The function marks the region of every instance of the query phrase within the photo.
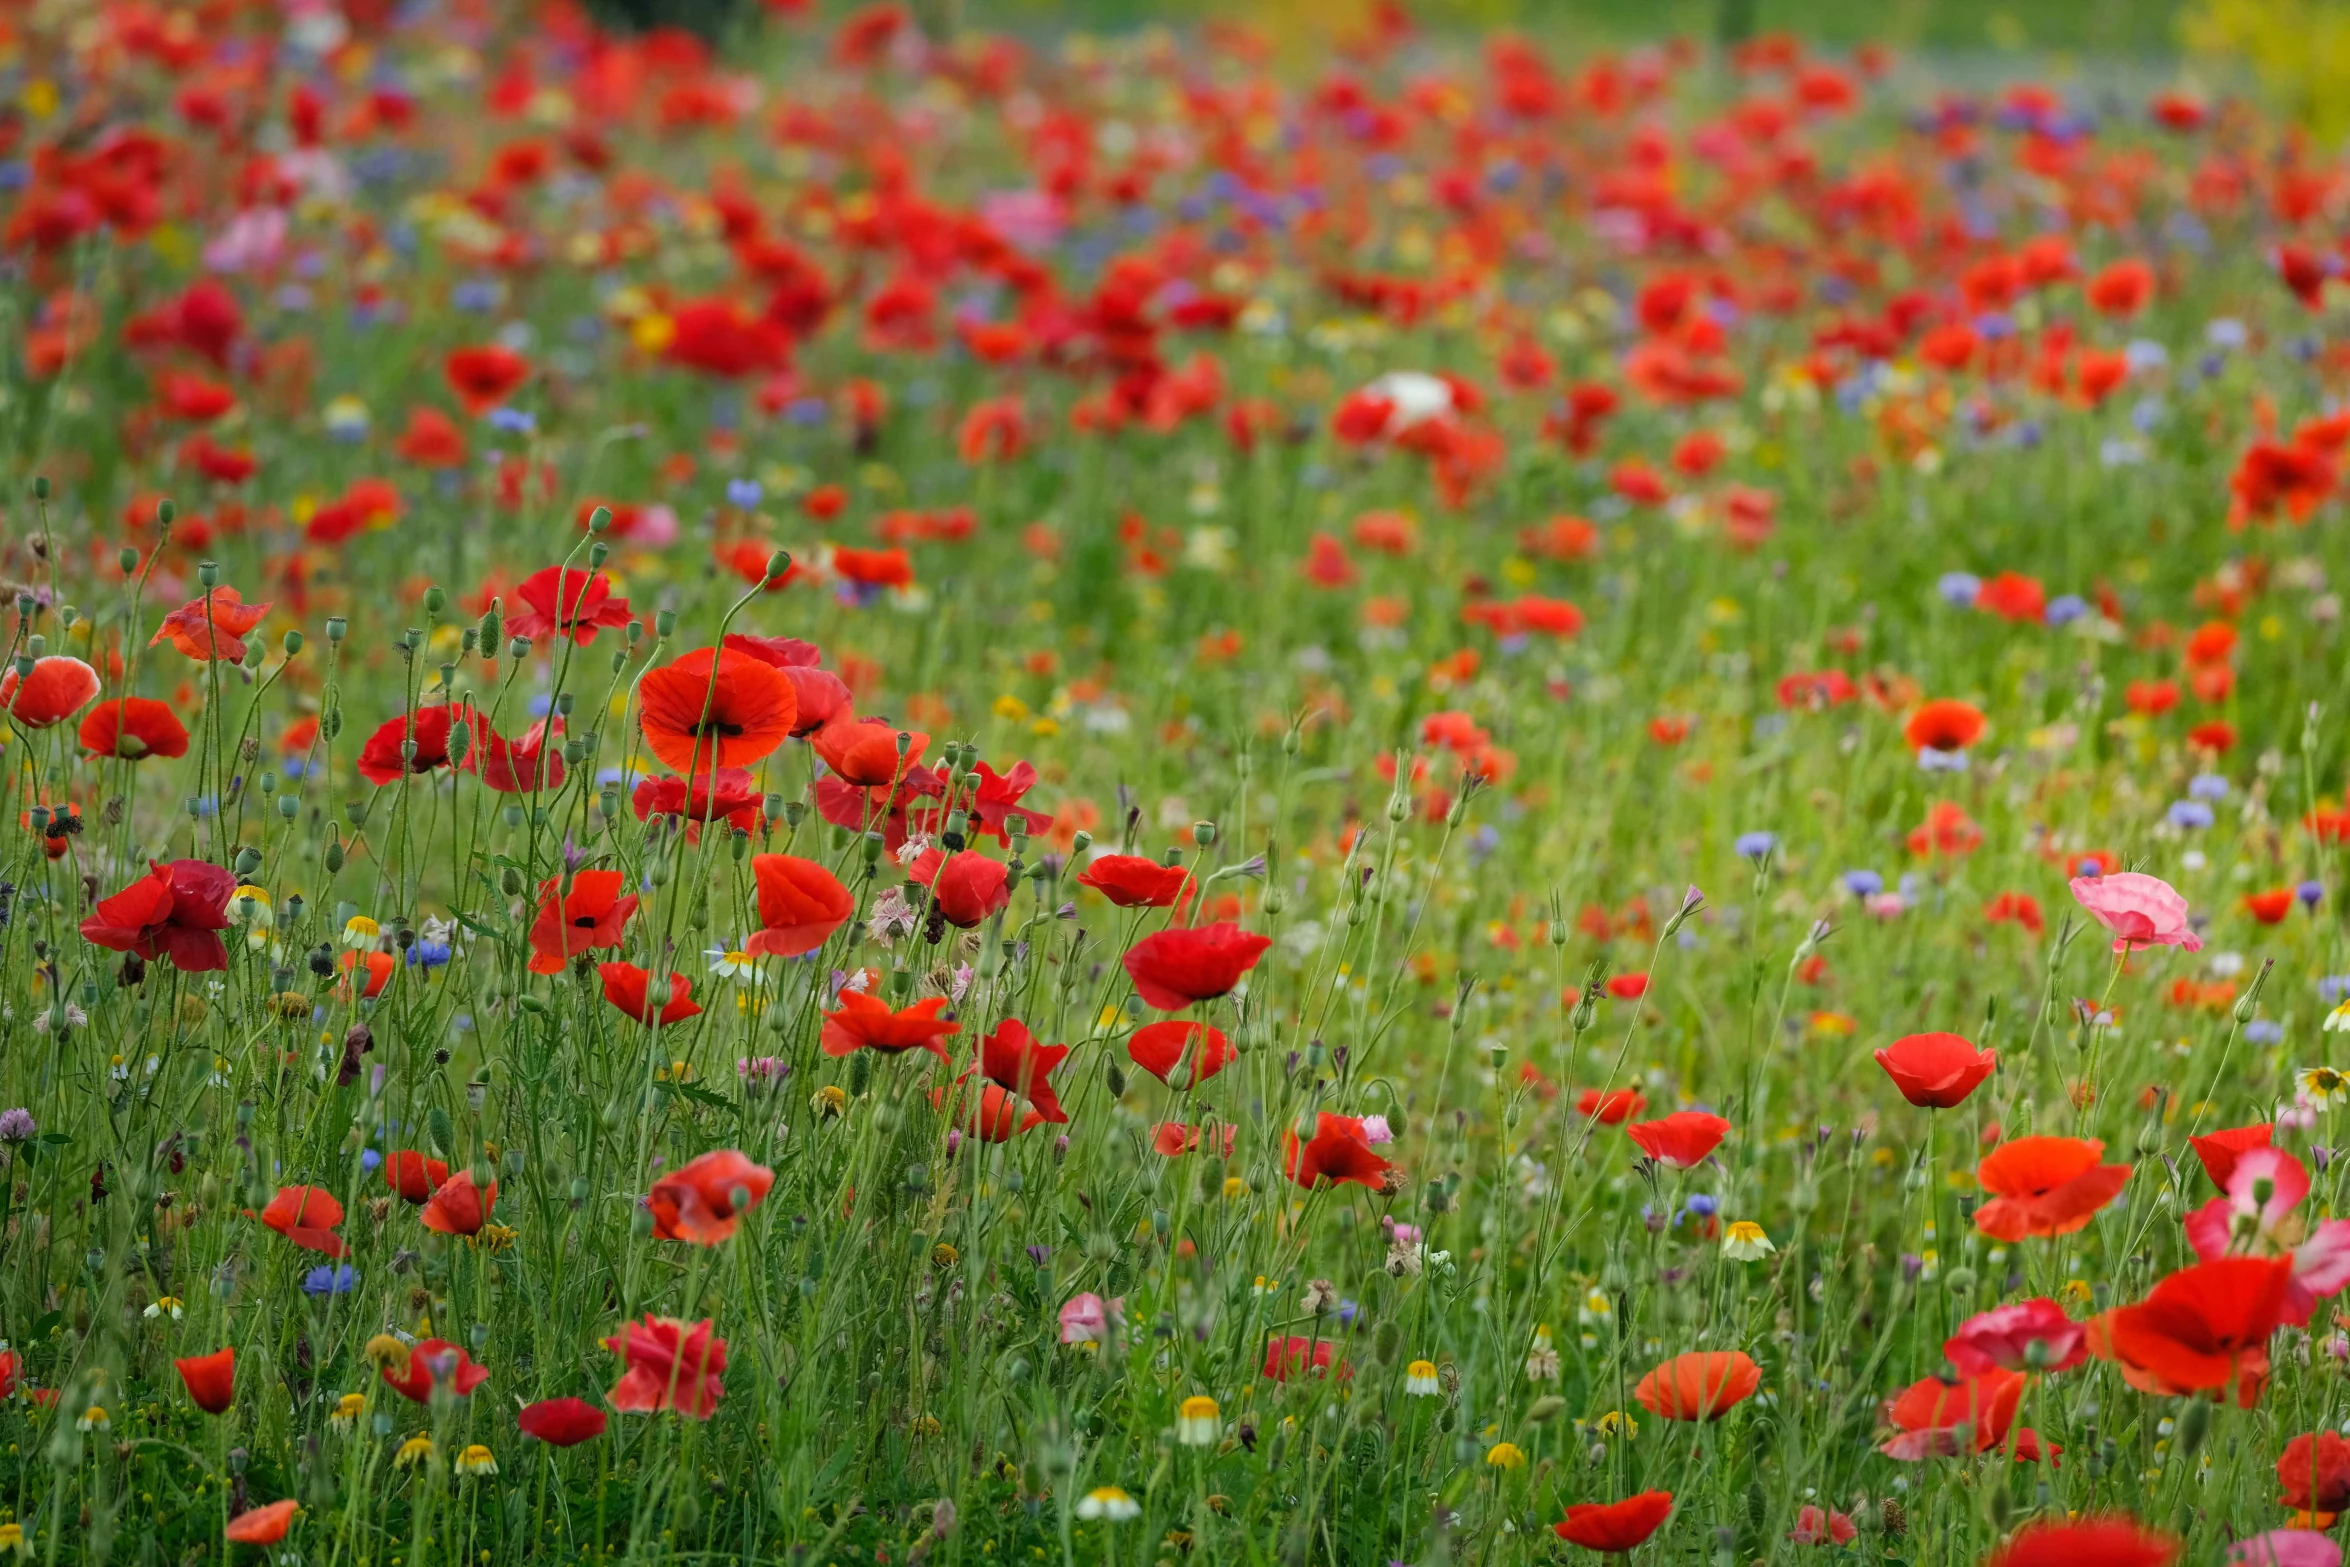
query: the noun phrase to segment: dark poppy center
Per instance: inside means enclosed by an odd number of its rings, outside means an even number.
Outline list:
[[[745,731],[745,726],[715,718],[693,726],[689,732],[696,735],[716,735],[726,739],[740,737]]]

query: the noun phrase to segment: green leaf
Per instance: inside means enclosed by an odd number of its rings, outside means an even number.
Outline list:
[[[63,1323],[63,1310],[52,1310],[37,1320],[32,1329],[31,1337],[36,1340],[44,1338],[55,1332]]]
[[[731,1111],[735,1108],[734,1101],[692,1082],[663,1081],[655,1085],[661,1089],[707,1107]]]
[[[53,1131],[41,1135],[40,1140],[43,1144],[54,1147],[69,1145],[72,1141],[72,1135]]]

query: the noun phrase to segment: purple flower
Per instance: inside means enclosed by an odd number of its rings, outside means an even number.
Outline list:
[[[31,1113],[26,1108],[13,1108],[0,1113],[0,1142],[17,1143],[29,1141],[38,1133],[37,1123]]]

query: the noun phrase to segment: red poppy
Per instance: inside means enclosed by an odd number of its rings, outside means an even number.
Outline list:
[[[556,1447],[567,1448],[603,1435],[608,1427],[608,1418],[603,1411],[576,1397],[563,1397],[530,1404],[518,1412],[517,1423],[523,1434]]]
[[[1997,1051],[1979,1049],[1961,1036],[1943,1031],[1906,1036],[1875,1052],[1875,1059],[1907,1101],[1920,1108],[1947,1109],[1963,1103],[1997,1066]]]
[[[300,1504],[290,1498],[241,1512],[227,1522],[224,1537],[231,1542],[265,1546],[279,1543],[284,1539]]]
[[[571,957],[590,951],[620,947],[626,926],[639,904],[638,894],[622,894],[626,876],[617,870],[582,870],[573,874],[571,891],[559,894],[559,878],[541,882],[537,911],[529,934],[532,950],[529,971],[540,974],[559,974]]]
[[[2274,1124],[2261,1123],[2188,1137],[2190,1145],[2215,1185],[2224,1192],[2227,1188],[2240,1156],[2254,1149],[2272,1146]]]
[[[654,1221],[656,1238],[687,1241],[702,1246],[715,1246],[733,1235],[742,1217],[763,1202],[774,1184],[773,1170],[748,1160],[739,1150],[725,1149],[704,1154],[654,1182],[644,1202]]]
[[[1907,835],[1907,845],[1913,854],[1922,858],[1938,856],[1964,857],[1979,848],[1984,838],[1981,828],[1956,801],[1943,800],[1931,803],[1923,821]]]
[[[342,999],[351,999],[354,989],[352,979],[361,969],[365,969],[365,980],[356,987],[358,996],[370,999],[378,996],[390,981],[396,969],[397,961],[391,953],[380,951],[361,952],[352,951],[341,954],[339,965],[347,976],[337,987],[337,995]]]
[[[2335,1514],[2350,1509],[2350,1442],[2332,1430],[2295,1436],[2285,1447],[2275,1467],[2283,1490],[2279,1501],[2300,1511]]]
[[[946,1110],[950,1094],[955,1104],[949,1112],[957,1127],[984,1142],[995,1144],[1007,1142],[1017,1135],[1046,1122],[1041,1111],[1001,1085],[982,1076],[975,1089],[971,1083],[975,1068],[960,1075],[953,1085],[931,1091],[932,1106]]]
[[[782,854],[762,854],[751,857],[761,928],[750,935],[744,950],[752,955],[795,956],[820,948],[853,914],[856,900],[828,869],[815,861]]]
[[[2273,925],[2280,923],[2290,914],[2296,894],[2292,888],[2277,888],[2256,893],[2246,894],[2243,898],[2244,907],[2260,924]]]
[[[467,457],[467,442],[455,422],[436,408],[421,406],[411,409],[405,429],[395,444],[395,453],[402,460],[424,468],[445,469],[463,467]]]
[[[469,749],[460,765],[494,791],[507,794],[525,794],[560,788],[566,774],[560,751],[548,744],[550,736],[560,739],[560,718],[540,719],[519,738],[510,741],[490,728],[486,716],[468,705],[457,714],[468,723],[470,734]]]
[[[2258,1357],[2264,1372],[2267,1342],[2284,1316],[2294,1262],[2290,1256],[2271,1258],[2233,1256],[2200,1263],[2172,1274],[2157,1284],[2144,1301],[2112,1312],[2107,1330],[2113,1358],[2179,1393],[2241,1388],[2249,1357]]]
[[[1720,1116],[1700,1111],[1681,1111],[1650,1122],[1633,1123],[1627,1133],[1646,1155],[1672,1168],[1686,1171],[1705,1160],[1728,1132],[1732,1124]]]
[[[281,1188],[259,1216],[262,1222],[303,1249],[320,1252],[332,1259],[344,1255],[345,1242],[332,1231],[343,1221],[344,1211],[338,1200],[324,1188],[298,1185]]]
[[[364,744],[356,765],[362,776],[381,788],[410,773],[421,775],[450,764],[451,735],[457,711],[446,704],[434,704],[388,720],[378,727]]]
[[[1984,1567],[2169,1567],[2179,1560],[2184,1544],[2171,1536],[2146,1529],[2127,1515],[2109,1515],[2068,1521],[2051,1519],[2027,1525],[1985,1561]]]
[[[80,934],[94,945],[154,961],[168,959],[177,970],[189,973],[223,971],[228,967],[226,946],[218,933],[229,925],[228,905],[237,881],[230,871],[200,860],[184,859],[164,864],[152,861],[150,874],[98,903],[96,910],[81,922]]]
[[[20,725],[32,729],[48,728],[66,719],[97,697],[101,685],[96,671],[80,659],[64,656],[47,656],[34,660],[31,673],[21,680],[13,665],[0,675],[0,709],[5,709]]]
[[[149,641],[150,647],[168,640],[187,657],[201,661],[242,661],[246,651],[242,636],[258,625],[272,606],[272,601],[246,605],[235,587],[219,587],[167,614]]]
[[[688,842],[698,843],[705,823],[719,823],[748,834],[760,824],[764,798],[748,768],[723,768],[699,773],[691,781],[671,776],[640,780],[632,794],[632,809],[641,822],[657,815],[684,821]]]
[[[1336,1347],[1330,1339],[1313,1340],[1303,1336],[1292,1336],[1269,1338],[1263,1368],[1264,1377],[1277,1381],[1287,1381],[1294,1375],[1308,1371],[1326,1375],[1332,1367]],[[1343,1362],[1338,1362],[1338,1374],[1342,1379],[1351,1377],[1352,1367]]]
[[[2045,930],[2045,919],[2039,902],[2029,894],[2017,892],[2003,892],[1986,901],[1982,916],[1991,923],[2014,923],[2035,938]]]
[[[173,759],[185,756],[189,745],[189,733],[169,704],[154,699],[136,697],[116,697],[93,708],[80,725],[78,739],[85,752],[91,756],[138,760],[152,756]]]
[[[2101,1140],[2038,1136],[2021,1138],[1999,1146],[1979,1164],[1977,1175],[1982,1188],[1994,1198],[1976,1211],[1976,1226],[1984,1235],[2015,1243],[2029,1237],[2051,1237],[2077,1232],[2122,1190],[2133,1167],[2098,1163],[2104,1146]]]
[[[1192,881],[1191,871],[1179,865],[1165,865],[1144,856],[1115,854],[1096,857],[1075,880],[1103,895],[1113,905],[1123,908],[1145,907],[1170,908],[1184,900]]]
[[[445,378],[470,415],[477,417],[504,403],[531,374],[531,365],[519,354],[499,344],[461,347],[448,353],[443,364]]]
[[[816,731],[811,742],[828,769],[843,782],[857,787],[880,788],[894,784],[918,763],[929,736],[920,732],[909,732],[909,744],[901,751],[898,740],[901,731],[881,719],[859,719],[843,716]]]
[[[1559,1538],[1602,1554],[1627,1554],[1650,1538],[1669,1516],[1673,1505],[1672,1492],[1649,1491],[1608,1504],[1584,1503],[1568,1507],[1566,1518],[1552,1527]]]
[[[1252,968],[1271,944],[1271,937],[1245,931],[1227,920],[1207,926],[1162,930],[1137,943],[1124,956],[1124,966],[1143,1001],[1158,1010],[1173,1011],[1229,993]]]
[[[643,676],[639,684],[640,727],[648,747],[665,765],[689,774],[714,768],[750,766],[771,753],[791,735],[798,712],[792,684],[774,667],[736,651],[699,648]]]
[[[457,1172],[439,1185],[422,1208],[419,1220],[426,1229],[443,1234],[470,1236],[478,1234],[488,1221],[499,1191],[494,1180],[485,1189],[477,1186],[470,1170]]]
[[[1143,1026],[1130,1038],[1127,1051],[1133,1063],[1171,1086],[1195,1087],[1220,1073],[1235,1057],[1226,1035],[1216,1028],[1194,1021],[1167,1020]],[[1179,1085],[1176,1080],[1179,1068],[1188,1071],[1189,1077]]]
[[[1326,1179],[1335,1184],[1352,1183],[1385,1192],[1395,1167],[1375,1151],[1363,1119],[1324,1111],[1317,1114],[1315,1135],[1302,1143],[1294,1126],[1284,1135],[1285,1171],[1296,1184],[1310,1190]]]
[[[1577,1113],[1608,1126],[1618,1126],[1644,1111],[1647,1105],[1646,1097],[1636,1089],[1597,1090],[1591,1089],[1582,1092],[1577,1101]]]
[[[652,974],[638,965],[621,962],[605,962],[597,965],[605,1000],[634,1021],[663,1028],[701,1014],[703,1008],[691,999],[691,979],[673,972],[667,976],[667,998],[656,1007],[651,995]]]
[[[176,1359],[174,1363],[193,1401],[207,1413],[217,1414],[227,1411],[234,1399],[233,1373],[235,1354],[233,1345],[203,1356]]]
[[[1892,1458],[1909,1461],[1991,1450],[2007,1440],[2029,1379],[2021,1372],[1996,1368],[1964,1380],[1928,1376],[1886,1402],[1882,1413],[1892,1432],[1879,1449]]]
[[[1668,1420],[1715,1420],[1758,1390],[1762,1374],[1753,1359],[1739,1351],[1712,1351],[1683,1354],[1667,1360],[1645,1375],[1634,1389],[1634,1398],[1653,1413]]]
[[[510,613],[509,628],[514,635],[540,640],[569,635],[577,645],[588,645],[602,628],[626,627],[631,617],[628,599],[611,597],[607,574],[551,565],[532,574],[515,589],[517,605]],[[490,649],[492,656],[504,650]]]
[[[1949,752],[1964,750],[1978,741],[1987,726],[1984,714],[1970,703],[1954,699],[1935,699],[1924,702],[1912,713],[1905,727],[1905,735],[1912,748]]]
[[[1032,1103],[1045,1121],[1064,1125],[1070,1120],[1049,1077],[1071,1053],[1067,1045],[1047,1045],[1037,1041],[1026,1025],[1017,1019],[1006,1019],[982,1041],[980,1071],[990,1080]]]
[[[916,1048],[928,1050],[944,1062],[950,1059],[940,1040],[960,1032],[961,1024],[940,1018],[948,1003],[945,997],[930,997],[901,1010],[894,1010],[883,1000],[860,992],[843,990],[840,996],[840,1011],[825,1014],[819,1042],[826,1055],[845,1057],[864,1047],[894,1054]]]
[[[721,1379],[727,1365],[727,1342],[714,1336],[713,1324],[708,1318],[689,1326],[680,1319],[647,1315],[642,1322],[628,1321],[617,1335],[601,1341],[605,1347],[625,1357],[626,1372],[608,1396],[613,1407],[623,1412],[648,1413],[670,1408],[693,1419],[709,1420],[723,1392]]]
[[[910,882],[930,889],[933,906],[948,923],[962,929],[973,928],[1009,904],[1008,866],[972,851],[943,852],[935,848],[924,850],[907,870]]]
[[[423,1205],[438,1187],[448,1180],[448,1168],[445,1163],[413,1150],[392,1152],[384,1161],[383,1170],[386,1184],[411,1205]]]
[[[458,1396],[468,1396],[490,1377],[487,1369],[473,1362],[465,1349],[440,1338],[430,1338],[410,1346],[405,1364],[385,1364],[379,1373],[384,1384],[417,1404],[428,1403],[436,1385],[445,1386]]]

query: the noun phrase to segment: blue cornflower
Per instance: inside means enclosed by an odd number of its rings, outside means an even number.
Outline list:
[[[1883,891],[1884,883],[1881,875],[1872,870],[1856,869],[1845,872],[1841,879],[1846,890],[1855,896],[1862,897],[1874,896]]]
[[[2205,829],[2214,825],[2215,817],[2209,805],[2198,800],[2186,800],[2173,803],[2167,811],[2167,819],[2172,826],[2182,829]]]
[[[359,1285],[359,1274],[349,1263],[335,1265],[320,1265],[309,1270],[300,1285],[304,1293],[314,1296],[337,1296],[349,1293]]]
[[[759,505],[763,495],[763,486],[754,479],[737,478],[727,481],[726,492],[729,502],[740,509],[749,510]]]
[[[2296,898],[2306,907],[2314,908],[2321,900],[2324,894],[2323,883],[2313,879],[2300,882],[2295,889]]]
[[[530,434],[535,428],[535,419],[527,411],[506,407],[500,407],[490,411],[486,419],[492,427],[502,432],[518,434]]]
[[[1943,575],[1937,583],[1937,591],[1944,601],[1956,607],[1967,608],[1975,603],[1982,586],[1981,578],[1966,572],[1950,572]]]
[[[2188,792],[2192,799],[2204,801],[2216,801],[2226,798],[2231,787],[2225,777],[2214,774],[2200,774],[2190,781]]]
[[[1778,841],[1775,834],[1767,831],[1754,831],[1741,834],[1734,840],[1734,851],[1742,857],[1759,860],[1771,853]]]
[[[2074,594],[2064,594],[2050,601],[2044,609],[2044,621],[2051,626],[2065,626],[2083,618],[2090,612],[2087,603],[2081,596]]]

